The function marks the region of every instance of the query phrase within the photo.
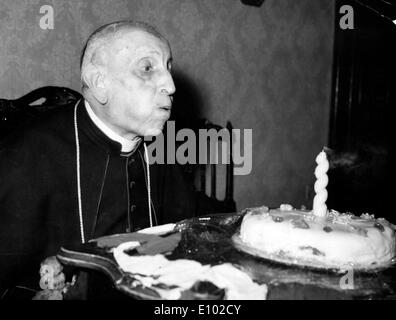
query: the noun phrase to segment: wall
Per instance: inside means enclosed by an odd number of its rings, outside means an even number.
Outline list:
[[[245,6],[238,0],[130,0],[95,0],[91,1],[75,0],[6,0],[1,3],[0,20],[0,97],[5,98],[15,98],[35,88],[46,85],[68,86],[76,90],[80,89],[78,67],[80,51],[87,36],[100,25],[123,18],[146,20],[156,25],[169,39],[173,48],[174,66],[180,90],[191,93],[189,102],[179,108],[199,108],[198,114],[222,125],[229,119],[235,128],[249,128],[253,130],[253,168],[250,175],[235,177],[235,197],[239,209],[264,203],[273,206],[286,202],[298,206],[302,204],[310,205],[312,193],[314,159],[316,155],[327,142],[330,94],[333,34],[333,0],[266,0],[260,8]],[[55,10],[55,30],[43,30],[39,29],[40,5],[51,4]]]

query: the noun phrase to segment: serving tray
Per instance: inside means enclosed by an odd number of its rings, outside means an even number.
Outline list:
[[[354,272],[346,287],[342,285],[345,274],[329,269],[318,269],[281,263],[258,256],[238,245],[235,240],[244,213],[218,214],[194,218],[178,222],[170,232],[162,235],[134,233],[114,235],[95,239],[86,244],[72,247],[62,247],[58,255],[59,260],[66,265],[97,270],[107,275],[116,289],[133,298],[154,300],[161,299],[155,289],[142,286],[138,280],[131,274],[126,273],[118,267],[112,254],[112,249],[122,243],[128,241],[138,241],[144,244],[145,248],[139,254],[164,254],[169,260],[182,259],[192,259],[204,264],[216,265],[223,263],[231,263],[247,273],[255,282],[268,284],[268,299],[396,299],[396,269],[393,265],[388,268],[369,272]],[[224,295],[220,292],[209,292],[203,293],[195,289],[182,295],[182,299],[221,299]]]

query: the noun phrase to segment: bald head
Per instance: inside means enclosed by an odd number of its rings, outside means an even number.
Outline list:
[[[83,87],[83,91],[89,86],[85,78],[86,71],[91,66],[104,66],[106,63],[107,53],[115,40],[123,36],[124,34],[134,30],[143,31],[163,41],[170,48],[168,40],[154,27],[144,22],[129,20],[124,20],[107,24],[94,31],[87,40],[83,49],[80,60],[81,78]]]
[[[83,94],[85,99],[90,105],[95,114],[113,131],[128,139],[133,139],[139,136],[151,136],[160,134],[165,123],[170,115],[175,87],[171,73],[172,55],[168,41],[157,31],[152,27],[142,22],[121,21],[101,27],[90,36],[84,49],[81,61],[81,76],[83,84]]]

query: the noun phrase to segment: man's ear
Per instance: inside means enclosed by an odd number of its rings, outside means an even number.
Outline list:
[[[107,103],[108,99],[106,82],[106,78],[104,72],[98,68],[93,66],[88,68],[85,73],[84,77],[84,81],[86,82],[90,89],[94,97],[103,105]]]

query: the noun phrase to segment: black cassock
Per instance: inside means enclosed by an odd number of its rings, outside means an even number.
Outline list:
[[[85,240],[111,234],[133,231],[150,226],[149,219],[146,167],[143,144],[130,154],[123,154],[119,143],[110,139],[92,122],[81,100],[77,109],[78,146],[81,161],[77,161],[74,116],[74,108],[62,108],[49,113],[22,131],[12,136],[0,150],[0,290],[17,284],[38,287],[40,262],[47,257],[56,254],[62,245],[81,243],[81,237],[78,204],[77,162],[80,164],[81,182],[81,202]],[[178,221],[195,215],[195,199],[193,187],[185,179],[179,165],[151,164],[150,169],[151,195],[152,201],[152,220],[155,225]]]

